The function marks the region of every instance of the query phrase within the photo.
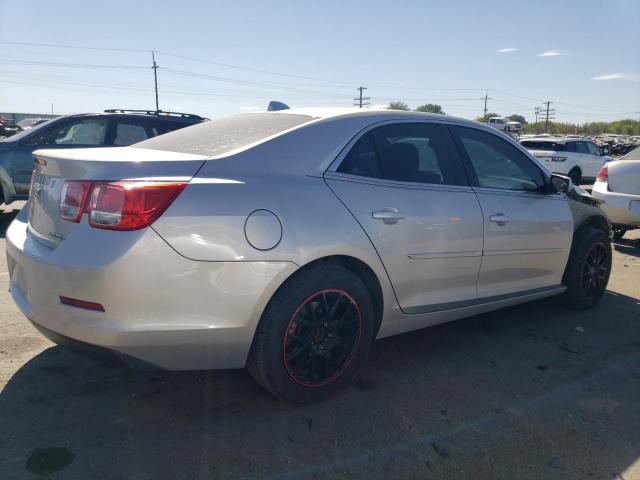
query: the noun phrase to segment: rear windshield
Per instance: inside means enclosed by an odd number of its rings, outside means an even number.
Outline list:
[[[552,151],[567,151],[567,146],[563,143],[559,143],[547,141],[522,141],[521,145],[527,149],[533,150]]]
[[[238,115],[210,121],[175,131],[135,144],[134,147],[210,156],[216,156],[254,143],[284,131],[311,121],[314,117],[303,115],[276,113],[255,113]]]

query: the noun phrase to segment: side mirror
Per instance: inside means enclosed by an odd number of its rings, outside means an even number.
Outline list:
[[[602,148],[601,151],[601,156],[609,156],[610,154],[610,150],[607,148]]]
[[[570,178],[566,176],[556,174],[552,174],[550,178],[550,183],[552,190],[558,193],[568,193],[573,186],[573,184]]]

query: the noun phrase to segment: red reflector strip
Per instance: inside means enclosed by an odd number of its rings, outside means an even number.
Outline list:
[[[105,312],[104,308],[101,304],[72,298],[63,296],[59,296],[60,302],[65,305],[91,310]]]

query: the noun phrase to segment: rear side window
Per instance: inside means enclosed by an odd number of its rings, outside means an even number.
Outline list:
[[[466,178],[449,138],[446,129],[438,125],[422,124],[396,124],[376,128],[366,134],[357,142],[338,168],[339,172],[355,175],[397,181],[433,184],[466,185]]]
[[[217,156],[246,146],[260,141],[277,134],[312,121],[314,117],[309,116],[283,113],[256,113],[239,115],[205,122],[189,127],[180,129],[136,144],[135,147],[211,156]]]
[[[534,163],[515,147],[496,135],[470,128],[458,127],[452,127],[477,177],[479,187],[526,191],[537,191],[545,185],[545,178],[543,173]]]
[[[526,140],[521,142],[522,146],[530,150],[551,151],[566,151],[567,149],[565,143],[561,143],[546,141],[542,141]]]
[[[148,137],[145,127],[139,124],[122,122],[118,122],[116,128],[114,140],[114,145],[120,146],[133,144],[147,139]]]

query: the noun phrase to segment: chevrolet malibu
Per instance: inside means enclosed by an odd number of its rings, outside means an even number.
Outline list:
[[[16,304],[41,332],[58,343],[99,347],[170,370],[247,367],[258,382],[274,395],[289,402],[313,402],[334,393],[365,362],[372,340],[549,296],[560,295],[568,306],[581,309],[594,306],[603,294],[611,271],[610,225],[595,201],[565,178],[552,173],[513,140],[485,125],[445,116],[386,110],[335,111],[318,109],[254,113],[230,117],[187,128],[123,148],[37,151],[29,201],[8,229],[6,237],[11,293]]]

